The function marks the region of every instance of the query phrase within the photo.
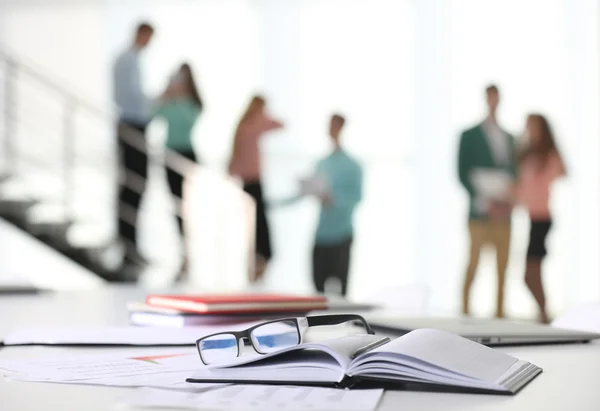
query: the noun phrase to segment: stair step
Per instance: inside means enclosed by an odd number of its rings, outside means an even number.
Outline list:
[[[64,204],[60,204],[55,202],[45,202],[40,201],[28,210],[28,218],[31,223],[38,224],[60,224],[69,221]]]
[[[38,203],[36,200],[29,198],[0,198],[0,209],[28,209]]]
[[[106,281],[124,283],[124,282],[133,283],[137,282],[139,276],[139,272],[129,271],[124,271],[120,266],[107,266],[106,259],[101,255],[106,251],[102,249],[78,248],[69,248],[71,249],[60,250],[60,252],[88,269]]]
[[[21,223],[26,223],[28,215],[28,210],[32,207],[37,203],[35,200],[23,198],[19,199],[0,199],[0,215],[5,217],[10,220],[15,220]]]
[[[116,280],[110,278],[118,277],[113,272],[105,267],[98,259],[94,257],[94,250],[83,248],[64,247],[66,248],[55,248],[64,255],[93,272],[105,280],[114,281]],[[48,245],[54,246],[52,242]]]
[[[134,270],[126,270],[121,267],[122,252],[116,243],[110,246],[102,245],[95,246],[91,245],[76,245],[70,244],[67,240],[69,235],[59,235],[61,230],[65,233],[77,225],[77,223],[67,224],[56,226],[46,232],[39,233],[35,235],[31,232],[31,227],[11,219],[11,222],[26,231],[58,252],[94,273],[99,277],[109,282],[130,283],[136,283],[140,274]]]
[[[119,281],[122,277],[118,271],[108,269],[103,265],[101,260],[94,255],[99,251],[94,249],[78,248],[67,245],[69,244],[61,243],[56,237],[48,236],[31,236],[34,237],[59,253],[81,266],[94,273],[101,278],[110,281]],[[27,232],[28,228],[24,225],[14,221],[13,219],[5,219],[9,222]]]
[[[41,221],[33,222],[29,219],[26,224],[28,231],[35,236],[47,236],[53,239],[59,245],[64,244],[67,248],[69,245],[67,239],[67,234],[69,229],[75,222],[67,220],[61,221]]]
[[[105,249],[107,245],[111,243],[114,238],[114,234],[110,229],[110,225],[105,222],[110,221],[108,216],[103,222],[79,221],[71,227],[68,233],[68,239],[70,243],[82,247],[97,249]]]

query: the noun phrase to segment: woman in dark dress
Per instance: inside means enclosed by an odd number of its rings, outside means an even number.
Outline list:
[[[235,135],[232,155],[229,165],[230,174],[243,180],[245,191],[256,200],[256,230],[255,249],[256,255],[254,276],[251,281],[260,280],[264,274],[268,262],[272,256],[272,251],[268,223],[266,216],[261,179],[261,163],[259,147],[259,141],[263,134],[269,131],[282,128],[283,124],[271,118],[266,112],[266,103],[264,98],[260,96],[254,96],[238,125]]]
[[[539,321],[545,323],[550,321],[546,308],[546,299],[542,279],[542,263],[547,254],[546,245],[546,238],[552,226],[552,218],[549,204],[551,187],[554,181],[565,174],[565,168],[548,121],[542,114],[530,114],[527,119],[525,138],[525,148],[520,157],[519,168],[519,178],[517,183],[516,194],[518,200],[527,209],[531,222],[530,235],[526,265],[525,282],[536,302],[539,309]]]

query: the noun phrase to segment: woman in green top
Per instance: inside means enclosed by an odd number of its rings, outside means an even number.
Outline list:
[[[189,64],[182,64],[176,75],[172,77],[167,89],[162,96],[154,112],[154,116],[162,118],[167,122],[167,148],[195,162],[197,161],[193,148],[191,134],[194,126],[203,108],[203,103],[199,93]],[[182,199],[182,189],[184,177],[167,165],[166,171],[169,187],[174,197]],[[177,220],[180,231],[183,236],[183,221],[178,212]]]

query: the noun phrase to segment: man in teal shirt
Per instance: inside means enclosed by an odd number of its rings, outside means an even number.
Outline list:
[[[363,173],[360,164],[346,153],[340,145],[340,135],[345,122],[344,117],[335,113],[330,120],[330,135],[334,148],[332,153],[318,163],[316,172],[317,178],[323,180],[324,190],[316,196],[321,200],[321,208],[313,252],[313,278],[316,289],[323,293],[326,280],[330,278],[340,279],[342,296],[346,294],[347,290],[353,234],[353,217],[354,211],[362,197],[362,183]]]

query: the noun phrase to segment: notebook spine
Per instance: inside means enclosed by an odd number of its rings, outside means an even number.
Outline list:
[[[360,382],[360,379],[357,378],[352,376],[346,376],[343,380],[338,383],[334,383],[335,388],[350,389]]]

